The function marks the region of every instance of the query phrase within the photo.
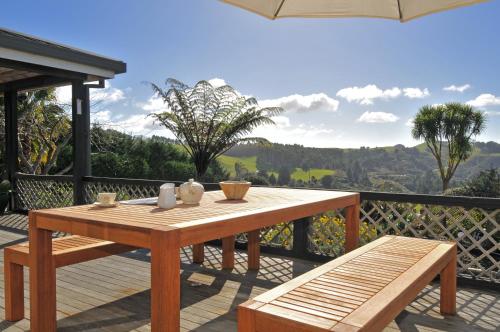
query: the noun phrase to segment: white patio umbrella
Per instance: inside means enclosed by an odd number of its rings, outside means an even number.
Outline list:
[[[425,15],[458,7],[464,6],[486,1],[488,0],[220,0],[222,1],[259,14],[271,19],[286,17],[336,18],[343,17],[369,17],[393,19],[399,20],[403,22]]]

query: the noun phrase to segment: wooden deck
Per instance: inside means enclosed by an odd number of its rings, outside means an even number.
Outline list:
[[[110,257],[58,269],[57,275],[58,331],[149,331],[149,297],[150,276],[149,255],[147,251],[140,250],[129,254]],[[235,307],[246,300],[313,268],[314,264],[307,261],[264,255],[260,272],[246,272],[246,253],[237,252],[235,269],[231,271],[221,271],[221,254],[218,248],[206,247],[206,260],[203,266],[191,263],[189,248],[182,251],[182,300],[181,327],[183,331],[236,331],[236,318]],[[457,299],[458,316],[443,318],[439,313],[439,288],[437,284],[428,287],[386,330],[391,331],[492,331],[500,330],[500,296],[499,292],[460,288]],[[0,249],[26,240],[26,217],[18,215],[0,216]],[[29,321],[25,319],[14,324],[4,320],[3,299],[3,273],[0,273],[0,331],[23,331],[29,329]],[[0,253],[3,272],[3,249]],[[29,311],[27,307],[26,314],[29,318]],[[28,293],[26,284],[25,297]]]

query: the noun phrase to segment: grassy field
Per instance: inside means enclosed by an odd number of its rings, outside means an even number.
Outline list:
[[[256,164],[256,156],[246,157],[238,157],[226,156],[224,155],[218,158],[218,159],[221,164],[229,171],[231,176],[235,176],[236,174],[234,166],[236,162],[241,162],[248,171],[253,173],[257,171]]]
[[[231,176],[235,176],[236,174],[234,166],[236,162],[241,162],[248,171],[253,173],[257,171],[256,164],[256,156],[248,157],[241,157],[225,156],[225,155],[218,158],[219,162],[229,171]],[[296,168],[291,175],[293,179],[298,180],[309,181],[309,176],[314,177],[319,180],[326,175],[331,175],[335,173],[335,170],[321,169],[311,169],[309,173],[304,171],[300,168]],[[275,174],[276,178],[278,176],[278,172],[269,172]]]

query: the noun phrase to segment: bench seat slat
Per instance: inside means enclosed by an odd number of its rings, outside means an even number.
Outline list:
[[[456,243],[391,236],[385,236],[300,276],[261,295],[239,306],[239,319],[250,323],[246,325],[239,323],[240,331],[277,332],[293,330],[302,331],[380,331],[417,296],[421,289],[440,273],[444,273],[449,281],[456,261]],[[455,304],[452,284],[441,297],[448,299],[444,313],[453,313]],[[315,317],[321,321],[315,322]]]

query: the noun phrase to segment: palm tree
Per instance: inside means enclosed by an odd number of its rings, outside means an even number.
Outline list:
[[[150,115],[174,134],[182,146],[187,150],[195,165],[198,179],[202,179],[211,162],[237,144],[246,143],[269,143],[266,139],[259,137],[250,137],[251,132],[259,126],[274,124],[272,117],[283,111],[277,107],[260,108],[255,98],[248,98],[241,95],[231,87],[227,85],[219,87],[214,87],[207,81],[202,80],[192,88],[174,79],[166,79],[167,90],[164,90],[155,84],[151,83],[152,88],[157,96],[161,97],[168,107],[168,111],[161,113],[154,113]]]
[[[485,129],[485,117],[483,113],[476,110],[470,105],[458,103],[448,103],[443,105],[423,106],[419,111],[414,120],[414,125],[412,130],[412,134],[415,139],[421,139],[425,140],[427,146],[437,161],[440,175],[442,182],[442,188],[443,192],[447,190],[451,179],[460,163],[468,158],[471,154],[473,150],[473,137],[478,135]]]

